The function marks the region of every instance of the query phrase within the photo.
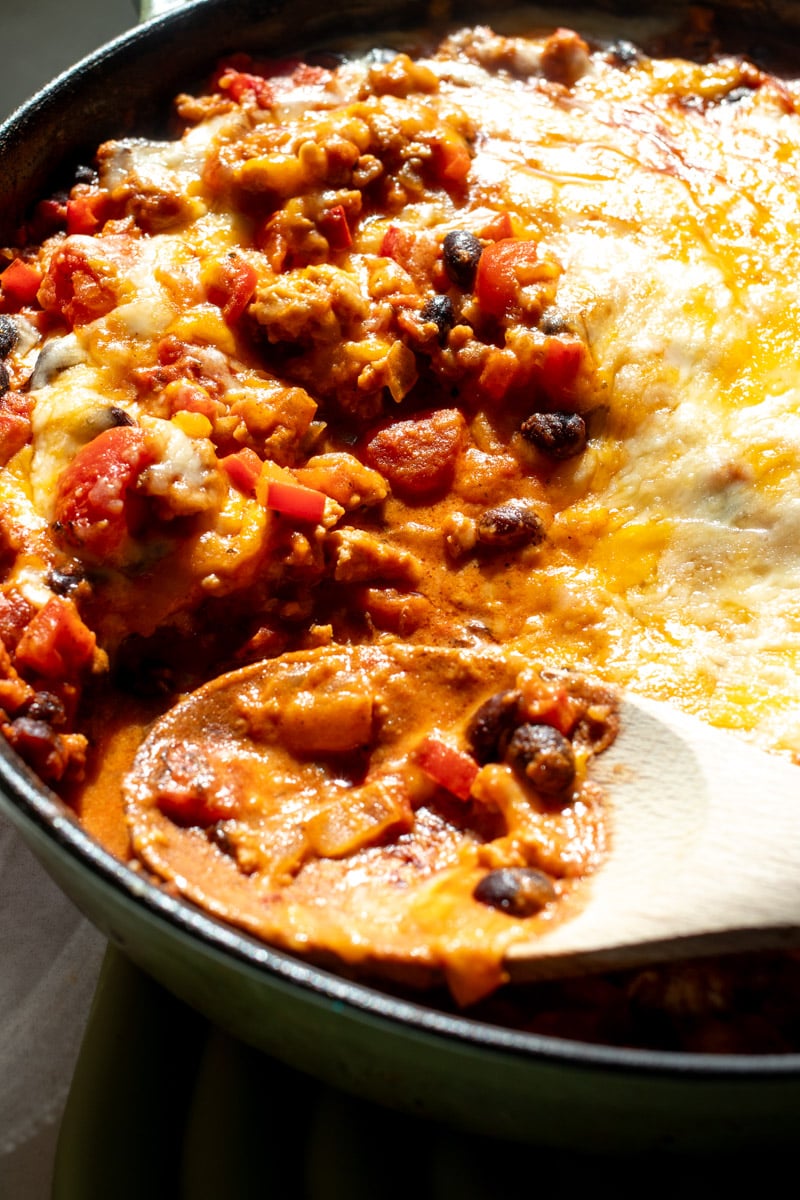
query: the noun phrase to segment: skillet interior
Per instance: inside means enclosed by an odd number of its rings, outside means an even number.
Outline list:
[[[641,1101],[639,1086],[664,1085],[657,1107],[671,1109],[685,1084],[701,1082],[722,1089],[704,1100],[719,1100],[729,1085],[733,1099],[719,1108],[718,1137],[725,1141],[738,1118],[749,1120],[751,1136],[778,1139],[800,1090],[800,1055],[744,1059],[609,1049],[511,1032],[404,1002],[299,963],[217,923],[163,892],[111,857],[86,835],[62,803],[38,783],[3,743],[0,747],[0,771],[9,813],[53,875],[113,940],[181,995],[241,1035],[312,1070],[341,1070],[341,1055],[334,1064],[302,1050],[295,1030],[265,1028],[264,1013],[244,1012],[241,1003],[271,986],[281,1004],[307,1005],[311,1024],[329,1025],[333,1016],[401,1041],[409,1036],[428,1051],[446,1041],[455,1056],[481,1054],[484,1071],[493,1063],[513,1074],[527,1064],[543,1064],[549,1069],[576,1068],[609,1087],[609,1071],[620,1087],[617,1104],[626,1108]],[[107,136],[151,132],[179,86],[187,86],[223,53],[244,47],[283,50],[369,32],[373,43],[400,25],[410,28],[455,18],[460,24],[494,17],[490,5],[459,5],[406,3],[400,15],[396,3],[357,1],[331,13],[312,0],[265,4],[259,0],[200,0],[115,41],[54,82],[0,129],[0,157],[5,194],[0,223],[0,240],[7,240],[30,202],[58,182],[59,167],[76,162]],[[765,54],[800,17],[794,4],[758,5],[721,4],[721,28],[736,28],[736,44]],[[169,975],[169,940],[202,945],[202,956],[176,975]],[[218,999],[213,979],[234,976],[240,969],[248,982],[234,1010]],[[386,1084],[378,1068],[353,1075],[352,1088],[386,1099]],[[755,1117],[737,1084],[761,1086]],[[622,3],[597,7],[635,13],[639,5]],[[525,1137],[524,1121],[498,1131]],[[692,1122],[691,1103],[679,1119],[684,1134]],[[571,14],[560,8],[557,19],[564,24]],[[688,5],[669,6],[679,16]],[[447,1114],[460,1123],[461,1112]]]

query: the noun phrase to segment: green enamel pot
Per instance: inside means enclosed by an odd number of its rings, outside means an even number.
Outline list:
[[[276,1071],[294,1071],[314,1081],[313,1104],[326,1104],[326,1088],[404,1119],[551,1151],[601,1155],[789,1152],[793,1144],[800,1097],[800,1055],[747,1057],[711,1056],[612,1048],[518,1032],[447,1013],[352,982],[283,954],[206,915],[108,854],[82,829],[65,804],[40,784],[3,742],[0,746],[0,806],[52,877],[129,962],[213,1026],[263,1056],[264,1088]],[[357,34],[385,44],[395,31],[450,19],[462,24],[499,19],[492,4],[421,3],[402,0],[343,0],[335,9],[311,0],[196,0],[143,24],[94,54],[52,83],[0,128],[0,241],[8,239],[28,206],[105,137],[153,132],[173,95],[202,77],[220,55],[239,49],[285,53]],[[724,5],[723,18],[745,47],[749,40],[787,42],[795,5]],[[116,1017],[129,1022],[134,1045],[143,1008],[124,1001],[124,988],[102,987],[100,995],[112,996],[94,1016],[103,1029]],[[581,18],[560,7],[554,17],[562,25]],[[606,4],[602,8],[636,12],[636,5]],[[680,16],[682,4],[663,8]]]

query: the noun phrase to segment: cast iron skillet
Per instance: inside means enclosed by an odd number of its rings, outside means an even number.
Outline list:
[[[216,921],[168,893],[107,853],[80,827],[67,808],[32,775],[0,738],[0,806],[56,881],[98,927],[139,966],[183,1000],[239,1038],[320,1079],[358,1095],[466,1129],[518,1140],[587,1151],[778,1149],[790,1146],[800,1097],[800,1055],[742,1058],[617,1049],[510,1031],[397,998],[302,963]],[[0,127],[0,242],[9,242],[28,205],[57,186],[61,172],[88,158],[105,137],[157,132],[174,94],[201,79],[220,55],[245,48],[276,55],[366,33],[372,44],[390,43],[393,30],[427,27],[437,20],[499,22],[491,4],[411,0],[343,0],[336,6],[305,0],[198,0],[123,36],[69,70]],[[719,27],[729,48],[744,49],[763,60],[770,46],[787,45],[800,25],[800,13],[792,3],[752,3],[719,4]],[[559,7],[547,24],[582,24],[579,16]],[[622,2],[594,6],[632,15],[638,6]],[[677,0],[661,7],[679,21],[687,6]]]

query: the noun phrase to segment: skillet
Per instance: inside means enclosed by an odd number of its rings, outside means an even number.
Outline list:
[[[594,1151],[753,1149],[786,1147],[794,1134],[794,1111],[800,1097],[800,1054],[743,1058],[612,1048],[526,1034],[453,1015],[352,982],[279,953],[195,910],[110,856],[77,823],[67,808],[0,744],[0,805],[54,879],[117,947],[178,997],[241,1039],[322,1080],[366,1098],[459,1127],[522,1141]],[[60,172],[89,154],[105,137],[154,132],[174,93],[202,77],[221,54],[244,48],[279,53],[367,33],[374,44],[390,40],[393,29],[427,26],[435,18],[465,23],[498,17],[491,5],[406,2],[346,0],[334,11],[311,0],[199,0],[123,36],[68,71],[10,118],[0,131],[0,240],[8,240],[30,202],[59,184]],[[720,5],[719,24],[735,47],[766,54],[770,40],[778,46],[800,17],[792,4],[738,4]],[[596,7],[632,15],[638,6],[621,3]],[[664,7],[678,21],[688,6],[676,2]],[[569,23],[569,13],[559,8],[556,23]]]

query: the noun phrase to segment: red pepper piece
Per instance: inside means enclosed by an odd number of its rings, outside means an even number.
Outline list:
[[[43,275],[38,267],[21,259],[17,258],[11,262],[0,277],[2,288],[3,297],[13,304],[18,306],[31,305],[36,302],[38,292],[43,280]]]
[[[323,492],[296,484],[279,481],[271,481],[268,486],[267,507],[295,520],[315,524],[319,523],[324,513],[326,497]]]
[[[479,769],[477,762],[469,755],[434,735],[428,735],[417,748],[415,759],[420,768],[435,782],[463,801],[468,799]]]
[[[245,448],[240,451],[226,456],[220,460],[220,466],[226,473],[235,487],[245,495],[254,496],[261,471],[262,463],[257,454],[249,448]]]

